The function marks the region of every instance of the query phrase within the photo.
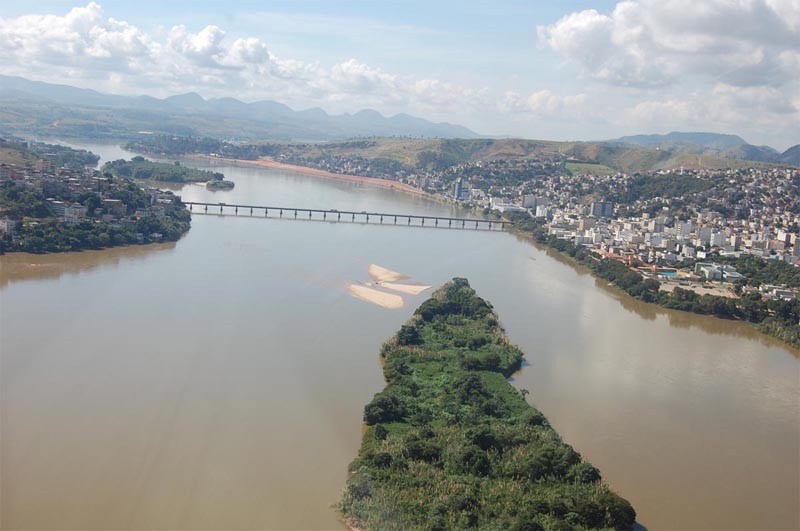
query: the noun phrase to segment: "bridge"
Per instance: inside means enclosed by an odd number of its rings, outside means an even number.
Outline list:
[[[359,212],[333,209],[329,210],[289,207],[282,207],[184,201],[191,212],[196,207],[206,213],[227,214],[239,215],[240,211],[251,216],[259,216],[268,217],[271,211],[280,218],[297,219],[312,219],[335,222],[353,222],[387,224],[404,224],[408,226],[422,226],[444,228],[504,229],[511,222],[500,220],[495,220],[441,216],[371,212],[363,211]]]

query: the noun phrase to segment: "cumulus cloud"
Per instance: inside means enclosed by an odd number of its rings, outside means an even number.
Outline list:
[[[553,24],[536,28],[540,43],[578,65],[585,76],[608,83],[638,87],[657,87],[677,82],[684,76],[707,77],[733,86],[780,85],[800,78],[797,56],[800,46],[799,16],[800,6],[796,0],[710,0],[699,2],[692,0],[630,0],[619,3],[609,15],[587,10],[569,14]]]
[[[571,13],[552,24],[537,27],[539,44],[577,67],[582,79],[616,92],[612,98],[619,108],[612,120],[619,124],[623,121],[659,130],[669,127],[715,129],[725,127],[752,130],[759,126],[771,129],[769,136],[796,136],[798,132],[800,87],[800,2],[793,0],[626,0],[618,3],[608,15],[592,9]]]
[[[154,89],[162,95],[194,89],[208,95],[232,95],[247,99],[276,98],[290,103],[299,102],[329,103],[336,107],[350,109],[371,106],[394,108],[406,107],[439,111],[485,103],[486,91],[472,89],[437,80],[399,76],[351,58],[331,66],[274,56],[264,41],[255,37],[238,38],[230,42],[224,30],[212,24],[194,33],[183,25],[176,25],[163,35],[151,35],[128,23],[105,17],[102,7],[93,2],[84,7],[76,7],[64,15],[30,15],[0,20],[0,53],[4,58],[4,73],[75,84],[90,80],[92,88],[130,92]]]

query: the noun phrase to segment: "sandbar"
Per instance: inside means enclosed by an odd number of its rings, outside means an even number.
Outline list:
[[[431,288],[431,286],[412,284],[401,284],[389,282],[380,282],[377,284],[381,287],[391,290],[413,295],[418,295],[426,290]]]
[[[407,276],[395,271],[390,270],[376,264],[370,264],[368,267],[368,275],[374,280],[379,283],[388,282],[396,282],[396,281],[408,278]]]
[[[398,309],[404,307],[404,302],[402,297],[398,295],[377,290],[372,288],[357,284],[350,284],[347,289],[351,295],[359,299],[390,309]]]

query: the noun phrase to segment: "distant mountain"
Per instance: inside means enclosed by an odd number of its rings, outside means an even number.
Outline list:
[[[205,99],[194,92],[160,99],[147,96],[132,97],[106,94],[92,90],[28,80],[20,77],[0,76],[0,128],[12,132],[45,135],[104,136],[123,136],[143,130],[169,134],[203,135],[251,140],[331,140],[361,136],[402,136],[452,138],[478,138],[476,133],[462,126],[446,123],[437,123],[404,114],[386,117],[374,110],[366,109],[353,114],[331,115],[318,108],[296,111],[281,103],[273,101],[243,102],[233,98]]]
[[[615,140],[622,143],[638,145],[646,147],[662,147],[666,145],[681,144],[691,144],[705,148],[720,149],[727,149],[749,144],[745,140],[736,135],[699,132],[671,132],[667,134],[656,134],[625,136]]]
[[[714,156],[714,157],[775,163],[794,164],[800,164],[798,160],[797,146],[791,148],[782,154],[770,146],[757,146],[750,144],[740,137],[735,135],[701,132],[672,132],[664,135],[657,134],[625,136],[612,141],[614,143],[639,146],[679,153]]]
[[[800,166],[800,143],[788,149],[783,153],[781,154],[780,159],[781,163],[786,164]]]

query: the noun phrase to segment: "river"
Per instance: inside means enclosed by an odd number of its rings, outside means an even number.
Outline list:
[[[360,441],[362,408],[383,385],[377,350],[426,296],[405,296],[406,307],[391,311],[349,296],[348,283],[368,280],[367,268],[372,262],[404,273],[414,281],[436,286],[455,276],[467,277],[479,294],[493,303],[511,339],[524,350],[528,364],[512,379],[547,416],[563,438],[600,469],[611,486],[635,505],[642,526],[653,529],[795,529],[800,527],[800,363],[796,352],[742,324],[657,308],[626,297],[572,265],[508,233],[271,219],[246,216],[194,215],[190,232],[177,243],[50,256],[12,255],[0,257],[0,523],[3,529],[341,529],[334,508]],[[185,200],[447,215],[453,207],[394,191],[264,169],[216,165],[237,186],[231,191],[211,192],[196,184],[179,191]],[[113,146],[81,144],[108,159],[125,153]]]

